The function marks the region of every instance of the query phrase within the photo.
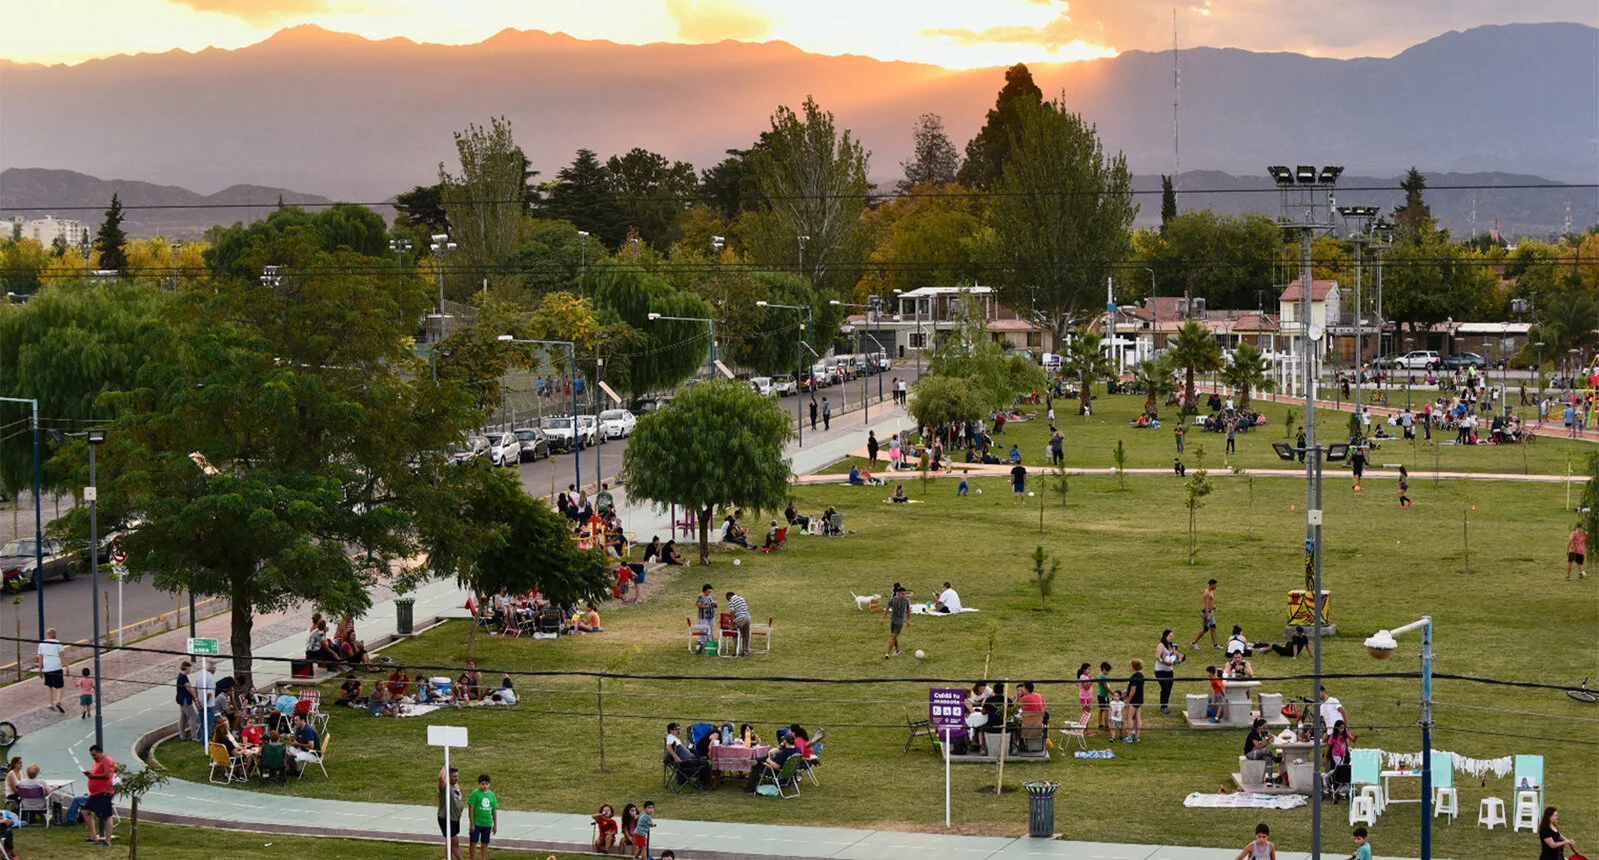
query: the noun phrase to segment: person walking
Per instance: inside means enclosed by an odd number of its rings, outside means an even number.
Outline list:
[[[1183,660],[1183,655],[1172,639],[1172,631],[1168,629],[1162,633],[1156,649],[1154,673],[1160,688],[1160,713],[1165,714],[1169,713],[1169,701],[1174,682],[1174,665]]]
[[[869,431],[869,437],[867,443],[870,467],[874,469],[877,467],[879,448],[879,443],[875,436],[875,431]]]
[[[1224,452],[1226,454],[1236,454],[1235,437],[1237,426],[1237,418],[1229,417],[1226,421],[1226,442]]]
[[[818,412],[818,404],[816,398],[812,395],[809,405],[809,419],[810,427],[813,431],[817,428]]]
[[[1179,415],[1177,419],[1174,423],[1173,431],[1176,445],[1176,453],[1179,455],[1185,453],[1184,444],[1184,439],[1186,430],[1182,420],[1183,416]]]
[[[1215,592],[1218,584],[1216,579],[1210,579],[1202,595],[1202,629],[1191,642],[1191,648],[1197,649],[1199,640],[1208,632],[1212,641],[1213,649],[1220,650],[1221,646],[1217,641],[1216,634],[1217,625],[1215,619]]]
[[[459,769],[454,767],[440,770],[438,781],[437,816],[441,835],[448,838],[451,860],[461,860],[459,845],[460,824],[463,810],[463,799],[459,781]]]
[[[1367,457],[1363,448],[1357,447],[1354,451],[1350,459],[1354,482],[1353,489],[1357,493],[1361,491],[1360,482],[1364,472],[1367,461]]]
[[[180,710],[179,719],[179,741],[199,741],[201,728],[196,703],[195,691],[188,674],[192,664],[185,660],[181,665],[176,680],[176,689],[175,700]]]
[[[747,656],[749,652],[750,626],[751,618],[749,609],[744,598],[732,591],[728,591],[725,596],[728,610],[732,614],[738,640],[736,656]]]
[[[65,711],[61,703],[64,689],[64,669],[62,657],[64,647],[57,637],[57,631],[54,627],[46,629],[46,638],[37,646],[36,661],[39,673],[47,690],[48,707],[64,715]]]
[[[891,597],[884,610],[883,617],[889,620],[891,636],[888,649],[884,655],[885,659],[899,655],[900,651],[898,639],[906,623],[910,609],[908,594],[899,583],[895,583],[891,593]]]
[[[1399,484],[1399,501],[1401,509],[1406,509],[1413,504],[1412,500],[1408,498],[1408,472],[1405,466],[1401,465],[1399,469],[1398,486]]]
[[[1568,537],[1567,553],[1568,561],[1566,576],[1567,581],[1571,581],[1571,569],[1573,564],[1577,565],[1579,579],[1585,578],[1585,552],[1587,533],[1581,522],[1578,522]]]
[[[490,789],[491,780],[489,774],[480,774],[478,781],[478,788],[467,797],[467,805],[471,812],[472,822],[469,844],[469,858],[475,859],[478,855],[478,846],[481,845],[481,860],[487,860],[491,837],[497,833],[498,802],[496,794]]]
[[[824,431],[830,429],[831,407],[827,397],[823,396],[821,407],[822,414],[823,426]]]

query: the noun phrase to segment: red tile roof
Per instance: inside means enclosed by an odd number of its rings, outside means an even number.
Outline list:
[[[1321,301],[1325,300],[1329,291],[1338,285],[1335,280],[1312,280],[1311,301]],[[1289,284],[1280,297],[1280,301],[1296,301],[1301,300],[1300,281],[1296,280]]]

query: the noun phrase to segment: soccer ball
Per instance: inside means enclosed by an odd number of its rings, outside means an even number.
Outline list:
[[[977,495],[981,495],[984,491],[980,488],[978,488],[974,491]]]
[[[1035,493],[1033,491],[1029,491],[1027,495],[1028,495],[1029,498],[1034,497]]]
[[[733,563],[735,567],[736,566],[741,566],[741,559],[734,559]]]
[[[915,653],[915,657],[918,659],[923,659],[927,656],[924,650],[918,649]]]

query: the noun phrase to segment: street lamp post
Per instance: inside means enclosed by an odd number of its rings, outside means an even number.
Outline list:
[[[33,499],[35,511],[35,586],[40,642],[45,639],[46,625],[44,603],[44,589],[42,539],[41,459],[39,409],[37,399],[9,397],[0,397],[0,402],[27,403],[32,409]]]
[[[1375,659],[1387,659],[1398,648],[1396,637],[1420,629],[1422,636],[1421,669],[1421,716],[1420,720],[1422,761],[1420,860],[1431,860],[1431,822],[1433,815],[1433,781],[1431,751],[1432,713],[1431,689],[1433,653],[1433,620],[1430,615],[1393,630],[1380,630],[1364,642],[1369,655]]]
[[[590,232],[579,230],[577,234],[579,238],[580,250],[580,277],[586,273],[586,247]]]
[[[1149,267],[1141,267],[1151,275],[1151,291],[1149,301],[1149,306],[1151,313],[1151,344],[1150,357],[1153,358],[1157,350],[1158,326],[1158,308],[1155,300],[1157,291],[1155,271]]]
[[[716,346],[714,325],[715,320],[711,318],[699,318],[668,316],[652,312],[648,314],[648,319],[652,321],[659,320],[695,322],[708,323],[710,340],[708,366],[709,375],[714,378],[716,371],[715,365],[716,359]]]
[[[1306,456],[1306,548],[1313,558],[1312,608],[1313,650],[1313,680],[1312,701],[1319,700],[1322,669],[1321,637],[1322,603],[1322,511],[1319,496],[1320,448],[1315,441],[1315,389],[1318,375],[1313,371],[1315,356],[1311,325],[1313,283],[1311,253],[1315,233],[1330,231],[1335,184],[1344,168],[1332,165],[1323,166],[1319,173],[1314,166],[1300,165],[1292,169],[1281,164],[1267,167],[1280,192],[1281,204],[1280,227],[1296,231],[1300,240],[1301,284],[1300,324],[1307,437],[1304,450],[1317,452],[1315,458]],[[1321,838],[1322,782],[1312,779],[1312,860],[1320,860]],[[1312,761],[1319,762],[1321,754],[1320,732],[1313,731]]]
[[[403,268],[403,261],[404,255],[410,252],[413,248],[413,243],[407,239],[394,239],[389,242],[389,249],[395,254],[397,263],[397,268]]]
[[[447,336],[446,325],[443,268],[445,254],[457,248],[456,243],[449,241],[448,234],[432,234],[430,248],[434,255],[436,264],[439,301],[439,328],[438,343]],[[433,381],[437,382],[437,342],[430,352]]]
[[[881,333],[881,298],[873,294],[869,299],[867,304],[851,303],[846,303],[835,300],[830,300],[829,304],[833,306],[857,308],[863,308],[875,314],[876,332],[872,337],[877,346],[879,353],[886,354],[880,339]],[[869,401],[863,379],[863,410],[865,423],[869,423]],[[877,370],[879,394],[879,402],[882,402],[883,394],[881,374],[881,367]]]
[[[798,443],[802,448],[804,424],[803,407],[804,400],[800,388],[804,362],[803,357],[804,337],[806,322],[813,310],[810,306],[773,304],[763,300],[755,302],[758,307],[796,310],[799,321],[796,344],[796,375],[795,379],[796,417],[798,432]]]
[[[571,360],[572,427],[574,473],[575,486],[580,489],[583,485],[581,478],[581,466],[577,396],[575,342],[531,339],[520,339],[508,334],[497,336],[498,341],[504,343],[555,346],[564,346],[568,348]]]

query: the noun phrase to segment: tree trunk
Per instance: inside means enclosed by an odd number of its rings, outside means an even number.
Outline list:
[[[241,577],[235,576],[232,583],[231,606],[231,642],[233,657],[232,673],[246,689],[253,685],[252,634],[253,628],[253,602],[250,597],[249,573]]]
[[[471,661],[475,659],[474,655],[476,631],[478,627],[477,618],[473,617],[470,621],[469,633],[466,654],[466,660]],[[475,600],[474,602],[474,617],[477,611]]]
[[[137,796],[133,796],[130,800],[130,825],[129,848],[129,860],[136,860],[137,853],[138,821],[138,808],[139,800]]]
[[[1087,415],[1089,412],[1091,397],[1090,383],[1088,377],[1085,375],[1082,380],[1079,393],[1080,403],[1079,415]]]
[[[715,508],[707,507],[700,512],[698,516],[700,560],[702,565],[709,565],[708,532],[710,519]]]
[[[1241,409],[1248,411],[1251,401],[1251,386],[1246,384],[1241,388],[1240,401]]]
[[[1197,411],[1197,394],[1195,388],[1195,374],[1193,366],[1188,366],[1185,370],[1186,377],[1184,410],[1191,412]]]

